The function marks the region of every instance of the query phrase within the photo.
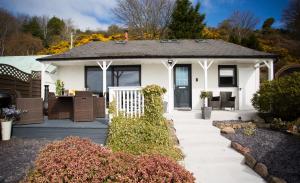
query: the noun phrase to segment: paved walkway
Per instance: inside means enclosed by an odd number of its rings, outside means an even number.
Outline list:
[[[173,118],[177,136],[179,139],[180,145],[185,155],[184,163],[186,168],[192,172],[196,178],[196,182],[203,183],[258,183],[265,181],[251,169],[244,164],[242,155],[230,148],[230,141],[220,135],[220,130],[212,125],[212,120],[205,120],[199,119],[199,112],[195,111],[177,111],[167,118]],[[222,115],[226,116],[226,112],[221,112]],[[216,113],[214,117],[218,116]]]

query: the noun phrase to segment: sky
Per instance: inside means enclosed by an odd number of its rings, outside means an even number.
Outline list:
[[[114,16],[111,10],[116,6],[116,0],[0,0],[0,7],[8,10],[16,15],[19,14],[25,14],[33,16],[35,15],[40,16],[46,15],[49,16],[56,16],[65,19],[72,19],[75,27],[84,30],[88,29],[95,30],[105,30],[109,25],[117,22],[117,20]],[[200,12],[206,14],[205,22],[209,26],[215,27],[223,20],[229,17],[232,12],[236,10],[253,12],[260,20],[260,26],[266,18],[274,17],[276,21],[275,26],[280,28],[281,24],[280,22],[282,11],[287,5],[289,0],[199,0],[201,3],[201,7]],[[194,4],[197,0],[193,0]]]

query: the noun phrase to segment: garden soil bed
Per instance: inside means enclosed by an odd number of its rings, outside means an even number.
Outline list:
[[[38,140],[34,139],[24,139],[14,138],[9,141],[0,141],[0,182],[4,180],[5,183],[7,182],[11,183],[18,182],[24,177],[27,172],[33,165],[36,156],[41,147],[50,142],[49,140],[41,139]]]
[[[221,134],[224,136],[234,142],[236,142],[251,149],[251,155],[259,162],[263,162],[268,168],[270,176],[271,175],[285,179],[289,183],[300,183],[300,137],[291,135],[286,133],[275,131],[267,129],[263,129],[257,128],[255,134],[251,136],[247,136],[243,134],[243,129],[236,129],[236,134]]]

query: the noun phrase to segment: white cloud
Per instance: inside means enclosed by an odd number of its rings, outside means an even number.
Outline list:
[[[0,6],[9,10],[15,13],[18,13],[41,16],[43,15],[52,16],[56,16],[65,19],[72,19],[74,24],[76,27],[84,30],[87,29],[106,29],[110,24],[114,22],[114,16],[111,10],[116,4],[116,0],[0,0]]]

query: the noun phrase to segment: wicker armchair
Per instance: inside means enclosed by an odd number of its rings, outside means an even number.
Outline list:
[[[221,100],[221,108],[228,108],[235,109],[235,97],[232,97],[232,92],[220,92]]]
[[[20,119],[16,122],[19,124],[25,124],[40,123],[44,120],[43,113],[43,102],[42,98],[22,98],[22,97],[19,92],[16,91],[16,100],[15,98],[16,104],[16,108],[21,110],[22,111],[23,111],[20,116]]]
[[[48,99],[48,119],[52,120],[53,119],[59,119],[59,113],[58,100],[53,92],[49,92]]]
[[[73,107],[74,109],[74,120],[75,122],[84,121],[93,121],[95,120],[94,109],[94,103],[93,99],[92,92],[84,91],[76,91],[75,94]]]
[[[211,109],[216,109],[214,108],[220,109],[221,107],[221,103],[220,96],[214,96],[216,97],[212,96],[208,98],[208,106],[211,107],[213,108]]]
[[[93,102],[94,118],[105,118],[105,106],[104,97],[101,97],[93,96]]]

